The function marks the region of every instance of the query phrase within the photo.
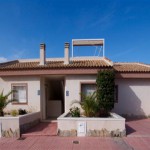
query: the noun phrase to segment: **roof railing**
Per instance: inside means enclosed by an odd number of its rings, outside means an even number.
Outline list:
[[[77,46],[101,46],[102,48],[102,54],[103,52],[102,56],[105,57],[105,45],[104,47],[105,44],[104,39],[72,39],[72,59],[74,56],[74,47]]]

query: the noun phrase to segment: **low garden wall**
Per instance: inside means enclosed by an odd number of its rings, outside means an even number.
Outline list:
[[[126,135],[125,122],[125,118],[122,117],[114,113],[111,113],[111,117],[107,118],[91,117],[92,118],[84,117],[67,117],[68,115],[68,113],[64,113],[64,114],[57,118],[58,128],[58,135],[61,136],[100,136],[105,137],[103,136],[121,137]]]
[[[25,131],[38,123],[39,123],[40,119],[40,112],[36,112],[27,114],[23,115],[20,115],[15,117],[11,116],[8,116],[0,117],[0,135],[3,137],[20,137],[21,134],[25,132]]]

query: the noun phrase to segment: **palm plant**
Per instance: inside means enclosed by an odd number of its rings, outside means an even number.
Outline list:
[[[97,100],[96,93],[94,92],[95,93],[88,95],[84,95],[86,94],[81,93],[82,101],[78,101],[76,100],[72,102],[72,104],[77,103],[81,105],[81,107],[84,111],[84,115],[88,117],[93,117],[97,116],[97,114],[99,110],[99,104]]]
[[[3,111],[6,106],[10,103],[17,100],[11,99],[13,100],[9,100],[8,97],[14,92],[16,91],[13,90],[9,92],[5,95],[4,94],[3,90],[0,94],[0,116],[4,116],[4,112]]]

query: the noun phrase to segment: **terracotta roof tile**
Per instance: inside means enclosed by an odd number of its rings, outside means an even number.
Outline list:
[[[113,66],[116,71],[119,72],[150,72],[150,65],[148,65],[140,63],[114,63],[114,66]]]
[[[64,64],[64,62],[63,60],[53,61],[47,61],[45,66],[40,66],[38,61],[23,62],[17,61],[19,60],[4,63],[0,63],[0,71],[15,70],[28,70],[45,69],[64,69],[85,68],[92,68],[109,67],[111,68],[113,64],[113,68],[118,72],[146,72],[150,73],[150,65],[142,64],[143,63],[112,63],[111,61],[106,58],[102,59],[80,60],[70,60],[72,61],[68,64]]]
[[[0,65],[0,70],[19,70],[36,69],[51,69],[56,68],[54,69],[65,68],[89,68],[106,67],[111,67],[111,66],[106,60],[100,59],[98,60],[73,60],[68,64],[64,64],[64,62],[62,61],[48,61],[47,60],[46,65],[42,66],[39,65],[39,62],[24,62],[14,61],[10,63],[4,63]]]

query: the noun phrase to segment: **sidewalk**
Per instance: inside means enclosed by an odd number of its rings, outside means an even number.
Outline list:
[[[120,145],[119,141],[118,144],[114,139],[110,138],[106,138],[90,137],[73,137],[60,137],[42,136],[37,136],[33,137],[27,137],[26,139],[22,140],[12,139],[8,139],[4,138],[0,139],[0,149],[3,150],[124,150],[127,148],[130,150],[131,148],[123,142],[122,141]],[[79,141],[79,144],[73,144],[73,141]]]

